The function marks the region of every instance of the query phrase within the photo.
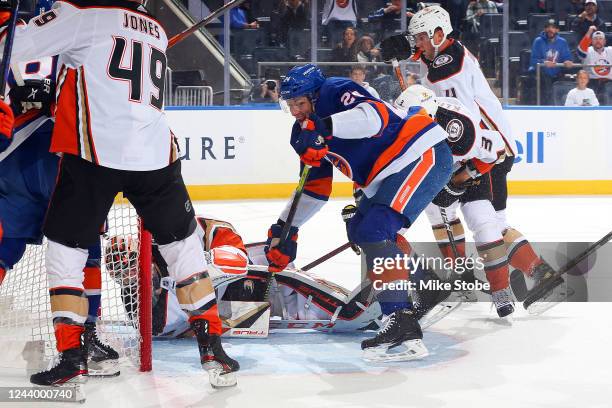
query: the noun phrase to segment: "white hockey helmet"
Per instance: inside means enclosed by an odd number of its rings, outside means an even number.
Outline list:
[[[400,94],[393,103],[396,108],[406,110],[413,106],[422,106],[430,116],[435,117],[438,107],[437,99],[433,91],[422,85],[415,84],[409,87]]]
[[[416,35],[425,32],[428,36],[435,49],[437,56],[439,45],[446,40],[453,30],[449,14],[446,10],[439,6],[430,6],[422,9],[413,15],[408,26],[408,31],[411,38],[411,42],[414,44]],[[439,44],[435,45],[433,39],[435,31],[439,28],[443,31],[444,37],[443,41]]]

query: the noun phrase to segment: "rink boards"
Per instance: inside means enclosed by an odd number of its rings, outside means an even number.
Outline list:
[[[206,107],[202,108],[168,108],[166,113],[181,148],[183,175],[193,199],[248,199],[286,197],[295,187],[299,170],[297,157],[288,142],[294,118],[279,109],[256,109],[245,107]],[[506,111],[512,125],[516,146],[515,164],[510,177],[510,194],[612,194],[612,140],[609,126],[611,110],[606,108],[552,108],[514,107]],[[334,196],[349,196],[353,185],[340,173],[335,173]]]

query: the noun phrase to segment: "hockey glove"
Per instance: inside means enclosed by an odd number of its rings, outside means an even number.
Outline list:
[[[31,109],[43,109],[48,115],[50,112],[50,106],[55,100],[55,86],[49,78],[45,78],[40,80],[25,80],[23,86],[17,86],[12,88],[9,93],[11,104],[16,112],[24,113]]]
[[[397,35],[394,35],[384,39],[380,45],[382,61],[389,62],[394,59],[401,60],[407,59],[412,56],[413,50],[409,40],[406,34],[401,34]]]
[[[357,208],[354,204],[349,204],[344,207],[341,212],[342,218],[346,225],[347,233],[347,237],[349,234],[348,227],[351,220],[357,212]],[[351,242],[349,237],[349,243],[350,241],[351,248],[357,255],[361,255],[361,250],[357,244]]]
[[[273,224],[268,231],[268,238],[264,249],[269,265],[269,271],[274,272],[279,272],[285,269],[289,263],[295,259],[297,252],[298,227],[290,227],[287,239],[284,243],[280,243],[280,238],[281,232],[285,223],[279,219],[276,224]]]
[[[315,123],[310,120],[305,120],[302,124],[302,130],[293,144],[294,149],[300,156],[301,161],[306,165],[309,165],[315,167],[320,167],[321,161],[326,155],[328,153],[329,149],[325,142],[325,138],[315,129]]]
[[[431,202],[440,207],[448,207],[456,201],[466,192],[467,188],[481,184],[480,183],[480,178],[471,178],[469,170],[466,170],[466,167],[462,167],[455,173],[451,179]],[[467,177],[465,176],[467,171]]]
[[[0,152],[6,150],[10,144],[12,140],[12,136],[14,124],[14,115],[12,110],[10,106],[5,103],[4,101],[0,100]]]

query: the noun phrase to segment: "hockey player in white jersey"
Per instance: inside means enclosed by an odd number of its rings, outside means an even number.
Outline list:
[[[0,228],[3,232],[0,238],[0,286],[4,277],[22,258],[27,244],[42,244],[42,225],[56,178],[60,157],[48,151],[53,127],[52,106],[55,102],[56,57],[47,57],[42,59],[14,64],[9,72],[6,97],[15,115],[15,125],[10,139],[1,138],[0,149]],[[100,242],[88,247],[88,257],[84,271],[84,287],[88,308],[84,339],[88,352],[89,376],[111,376],[119,374],[118,353],[111,347],[101,342],[96,333],[96,323],[101,300]],[[40,0],[36,4],[35,15],[20,14],[22,18],[30,19],[50,9],[54,1]],[[18,275],[8,277],[16,281],[22,278]],[[0,31],[4,30],[3,22],[0,16]],[[18,25],[25,25],[24,21],[18,19]],[[4,141],[9,141],[5,149]]]
[[[504,161],[506,149],[504,140],[499,132],[480,128],[478,119],[456,98],[438,97],[429,89],[421,85],[414,85],[403,91],[394,104],[407,108],[411,106],[423,106],[448,133],[448,142],[453,154],[454,164],[454,175],[446,186],[434,199],[425,211],[434,228],[434,234],[445,257],[454,257],[441,216],[440,207],[450,211],[455,220],[456,201],[460,203],[462,208],[482,204],[481,209],[489,209],[491,204],[487,201],[477,203],[491,191],[490,179],[488,174],[495,164]],[[479,255],[484,261],[484,268],[499,316],[505,316],[512,306],[508,295],[505,256],[505,251],[501,251],[499,246],[481,242],[488,237],[501,238],[494,211],[473,213],[468,210],[466,217],[469,223],[477,214],[480,218],[480,228],[474,233]],[[465,246],[463,237],[457,237],[460,241],[454,243],[458,255],[465,253]],[[471,281],[475,278],[471,275],[461,276],[462,280]]]
[[[199,247],[193,208],[181,176],[175,140],[162,111],[167,62],[165,52],[168,40],[163,27],[136,1],[117,0],[63,1],[55,2],[53,9],[16,29],[12,58],[16,62],[58,55],[58,92],[56,118],[50,150],[63,154],[54,193],[49,206],[43,231],[49,241],[46,263],[57,346],[61,354],[60,362],[49,370],[33,375],[30,380],[39,385],[57,385],[69,382],[84,382],[88,373],[84,350],[80,340],[87,312],[83,288],[83,270],[87,256],[86,248],[98,240],[99,229],[119,191],[132,203],[159,245],[160,251],[168,262],[170,275],[177,281],[177,296],[197,337],[202,367],[207,370],[212,386],[235,386],[239,364],[224,353],[220,339],[221,324],[218,316],[214,291],[207,273],[206,259]]]
[[[482,190],[480,196],[461,207],[467,222],[481,248],[496,253],[497,262],[491,265],[491,276],[501,290],[505,286],[506,294],[499,298],[502,309],[500,314],[512,314],[511,294],[507,283],[509,279],[508,263],[538,282],[551,276],[553,271],[547,263],[538,257],[526,238],[517,230],[508,225],[505,212],[507,197],[507,175],[514,163],[515,145],[510,125],[503,112],[501,104],[491,90],[474,56],[458,41],[450,36],[453,31],[448,13],[440,6],[430,6],[421,10],[412,17],[408,29],[408,33],[391,37],[382,42],[381,49],[384,60],[412,58],[421,62],[421,74],[423,85],[433,90],[437,97],[456,97],[474,115],[479,118],[479,127],[499,132],[506,143],[506,159],[492,168],[489,175],[492,190],[487,194]],[[451,219],[454,236],[461,241],[464,235],[463,227],[458,219]],[[495,217],[499,232],[494,234],[491,224]],[[439,223],[433,228],[442,231],[443,226]],[[465,255],[464,246],[460,245],[461,255]]]

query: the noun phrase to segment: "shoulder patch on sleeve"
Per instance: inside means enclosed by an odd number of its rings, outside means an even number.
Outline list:
[[[443,53],[439,55],[429,64],[427,78],[431,83],[435,83],[454,75],[461,71],[463,67],[463,63],[466,53],[466,51],[462,44],[455,40]]]

